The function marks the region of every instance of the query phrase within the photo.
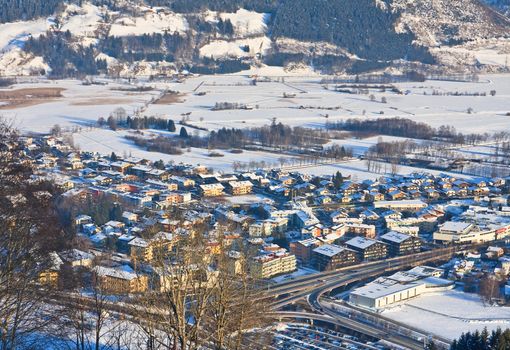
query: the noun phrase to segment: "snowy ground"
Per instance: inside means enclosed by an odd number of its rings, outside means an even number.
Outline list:
[[[481,330],[485,327],[490,331],[499,327],[503,329],[510,328],[510,307],[501,307],[484,304],[478,295],[465,293],[457,290],[423,296],[419,297],[408,302],[403,305],[383,311],[384,316],[409,324],[411,326],[422,329],[431,333],[451,339],[458,338],[463,332]]]
[[[263,161],[269,166],[278,166],[281,155],[275,153],[248,151],[239,154],[226,151],[215,151],[225,155],[222,157],[208,157],[209,151],[206,149],[195,148],[183,149],[183,154],[179,155],[171,155],[155,152],[150,152],[139,148],[124,137],[129,132],[123,131],[115,132],[110,130],[93,128],[93,129],[74,134],[73,139],[75,144],[79,149],[107,154],[115,153],[121,155],[130,155],[147,159],[154,161],[162,159],[166,162],[201,165],[213,168],[220,171],[231,171],[234,162],[239,162],[247,164],[251,162],[259,162]]]
[[[0,101],[0,115],[13,120],[15,125],[25,132],[47,132],[53,125],[58,124],[65,128],[82,128],[81,132],[74,136],[75,142],[83,150],[122,154],[127,153],[150,159],[199,164],[230,170],[234,162],[264,161],[268,166],[279,162],[280,154],[260,152],[245,152],[239,155],[223,152],[226,156],[219,158],[209,158],[207,150],[194,149],[180,156],[171,156],[143,151],[124,139],[125,133],[102,130],[85,131],[86,127],[95,123],[99,117],[107,118],[116,108],[123,107],[130,115],[135,114],[170,118],[179,123],[185,113],[190,124],[212,130],[224,127],[244,128],[267,125],[274,119],[288,125],[322,128],[326,123],[352,118],[405,117],[437,127],[444,124],[455,126],[458,130],[466,133],[508,131],[510,120],[506,113],[510,111],[510,75],[496,75],[482,76],[479,83],[432,81],[417,83],[396,84],[406,95],[397,95],[391,92],[371,91],[379,102],[384,96],[389,103],[371,102],[367,95],[353,95],[334,92],[331,87],[320,85],[322,78],[305,69],[292,75],[277,67],[266,67],[232,75],[206,76],[192,77],[181,83],[167,81],[141,82],[136,84],[153,87],[153,91],[139,92],[117,90],[136,86],[122,81],[105,81],[106,85],[85,85],[75,80],[51,81],[36,79],[25,79],[9,89],[34,88],[63,88],[63,97],[42,104],[13,108],[6,106],[10,101]],[[378,177],[384,174],[369,174],[363,161],[355,161],[346,163],[301,169],[305,172],[329,174],[339,171],[346,175],[352,175],[361,179]],[[353,139],[330,141],[353,149],[355,156],[359,156],[378,141],[378,136],[361,140]],[[166,89],[181,92],[181,101],[167,104],[154,104],[150,102]],[[212,111],[212,107],[219,102],[234,102],[246,104],[254,109],[240,110]],[[433,89],[442,93],[469,92],[487,93],[481,97],[432,96]],[[492,149],[488,146],[461,150],[466,153],[491,153]],[[271,82],[258,82],[256,86],[251,85],[251,75],[270,77]],[[400,171],[406,173],[421,169],[401,167]],[[383,136],[383,140],[392,141],[401,139]],[[496,90],[496,96],[489,96],[490,90]],[[295,95],[290,98],[284,98],[283,93]],[[473,107],[474,113],[467,113],[468,107]]]
[[[356,181],[361,181],[366,179],[370,179],[374,180],[386,175],[391,175],[391,164],[387,163],[382,163],[382,168],[381,173],[368,172],[365,160],[353,160],[351,161],[341,162],[333,164],[329,164],[310,167],[311,166],[297,167],[292,167],[292,169],[306,174],[315,175],[330,175],[334,174],[338,171],[344,176],[351,176],[352,179]],[[460,178],[470,178],[470,176],[464,174],[441,171],[405,166],[398,166],[398,173],[403,175],[407,174],[424,172],[435,175],[442,174],[448,174]]]

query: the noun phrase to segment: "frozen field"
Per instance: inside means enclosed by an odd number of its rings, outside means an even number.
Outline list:
[[[110,154],[114,152],[119,155],[130,155],[156,161],[161,159],[166,162],[170,162],[187,164],[202,165],[213,168],[219,171],[231,172],[234,162],[246,163],[263,161],[269,166],[271,165],[275,167],[279,165],[281,156],[275,153],[248,151],[238,154],[231,153],[227,151],[217,151],[225,155],[222,157],[208,157],[209,151],[206,149],[195,148],[183,149],[183,154],[179,155],[170,155],[162,153],[145,151],[139,148],[124,137],[128,132],[124,131],[116,132],[104,129],[93,129],[74,134],[73,139],[76,146],[83,150],[98,152],[102,154]]]
[[[267,125],[274,119],[287,125],[323,128],[326,123],[351,118],[403,117],[426,123],[436,127],[445,124],[454,126],[463,133],[509,131],[510,117],[505,114],[510,111],[510,75],[481,76],[479,83],[467,83],[436,81],[416,83],[395,84],[407,94],[399,95],[389,92],[369,91],[377,99],[373,103],[367,95],[344,94],[332,91],[333,86],[320,85],[321,77],[304,70],[298,75],[287,74],[282,69],[267,67],[260,70],[255,69],[234,75],[204,76],[189,78],[181,83],[164,81],[137,83],[154,89],[145,92],[123,91],[137,86],[123,82],[105,81],[105,85],[84,85],[79,81],[71,80],[55,81],[35,80],[19,83],[8,89],[0,89],[11,93],[20,89],[61,89],[62,97],[45,100],[14,102],[8,99],[0,100],[0,115],[13,121],[21,131],[46,133],[56,124],[79,132],[73,137],[82,150],[97,151],[103,153],[128,153],[150,159],[159,159],[206,165],[229,171],[234,162],[264,162],[268,164],[279,163],[279,154],[260,152],[245,152],[239,155],[223,152],[226,156],[219,158],[209,158],[206,150],[193,149],[180,156],[170,156],[137,149],[133,144],[124,139],[124,133],[97,129],[85,131],[86,127],[95,124],[99,117],[107,118],[116,108],[123,107],[129,115],[134,114],[170,118],[177,122],[185,115],[188,123],[210,130],[226,127],[245,128]],[[363,161],[302,169],[314,173],[330,173],[338,171],[361,178],[371,178],[383,175],[368,173]],[[365,139],[334,140],[330,142],[352,148],[355,156],[361,155],[371,146],[377,143],[378,136]],[[156,104],[152,103],[166,89],[180,92],[178,100]],[[212,110],[215,104],[223,102],[246,104],[249,110]],[[486,93],[488,96],[433,96],[432,91],[443,93]],[[492,153],[490,147],[480,147],[461,151],[468,153]],[[251,84],[253,75],[270,77],[271,82],[258,82],[255,86]],[[419,169],[400,167],[401,172],[419,171]],[[383,137],[384,141],[393,141],[399,138]],[[490,90],[496,90],[496,96],[490,96]],[[382,97],[387,99],[387,103],[380,103]],[[467,113],[471,106],[473,113]]]
[[[465,293],[454,290],[443,293],[423,296],[412,300],[406,304],[384,311],[383,315],[417,328],[451,339],[458,338],[463,332],[481,330],[485,327],[490,331],[499,327],[503,329],[510,327],[510,307],[505,307],[491,306],[484,303],[478,295]]]
[[[492,132],[508,130],[510,118],[504,114],[510,111],[510,77],[505,75],[482,76],[479,83],[465,83],[438,81],[418,83],[395,84],[408,95],[397,95],[393,93],[372,91],[377,101],[372,103],[367,95],[344,94],[325,89],[320,83],[321,76],[287,76],[283,78],[272,77],[273,82],[258,82],[256,86],[250,85],[252,79],[247,75],[202,76],[190,78],[181,83],[144,83],[157,89],[169,89],[183,93],[182,103],[152,104],[142,114],[164,116],[179,121],[183,113],[189,113],[190,122],[209,129],[258,126],[270,123],[273,118],[286,124],[313,127],[323,127],[327,120],[331,122],[349,118],[403,117],[427,123],[433,126],[452,125],[462,132]],[[39,87],[59,87],[64,89],[63,99],[28,108],[3,109],[1,113],[6,117],[15,118],[28,131],[47,131],[51,125],[58,123],[64,126],[75,125],[85,121],[95,122],[100,116],[107,115],[117,107],[122,106],[129,112],[133,112],[159,94],[158,90],[142,93],[111,90],[121,86],[117,84],[83,86],[80,81],[66,80],[62,81],[17,84],[12,89]],[[254,109],[242,110],[212,111],[216,102],[235,102],[244,104]],[[433,90],[446,93],[465,92],[487,93],[488,96],[431,96]],[[283,93],[292,94],[292,98],[283,98]],[[385,97],[389,103],[376,102]],[[496,96],[489,96],[491,90],[496,90]],[[473,110],[472,114],[466,113],[470,106]],[[274,74],[284,73],[274,69]],[[254,69],[251,74],[258,73]]]

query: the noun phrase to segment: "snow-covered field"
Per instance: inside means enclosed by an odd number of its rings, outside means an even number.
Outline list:
[[[74,144],[82,150],[97,152],[104,154],[110,154],[113,152],[120,155],[130,155],[156,161],[161,159],[167,162],[201,165],[225,172],[231,171],[233,166],[234,162],[238,162],[248,164],[251,162],[265,162],[266,166],[279,167],[281,155],[275,153],[248,151],[238,154],[227,151],[215,151],[225,155],[222,157],[208,157],[210,152],[206,149],[195,148],[183,149],[183,154],[179,155],[171,155],[155,152],[150,152],[139,148],[130,141],[124,138],[129,133],[125,131],[114,132],[110,130],[93,128],[73,135]]]
[[[386,310],[382,313],[385,316],[421,329],[437,335],[452,339],[458,338],[463,332],[481,330],[485,327],[490,331],[500,327],[503,329],[510,328],[510,307],[504,307],[492,306],[484,303],[478,295],[465,293],[457,290],[453,290],[442,293],[427,295],[412,300],[400,306]]]
[[[122,107],[131,115],[137,112],[142,115],[170,118],[178,123],[187,114],[187,123],[213,131],[222,127],[246,128],[267,125],[274,119],[288,125],[321,128],[326,124],[350,118],[404,117],[435,126],[452,125],[459,131],[466,133],[490,133],[509,130],[510,117],[505,114],[510,111],[510,75],[483,75],[478,83],[435,81],[395,84],[406,94],[398,95],[388,91],[370,91],[379,102],[384,96],[388,103],[372,102],[367,95],[344,94],[333,91],[332,87],[320,84],[322,77],[305,70],[291,75],[280,68],[266,67],[232,75],[201,76],[188,78],[181,83],[168,81],[138,82],[138,85],[152,86],[154,90],[143,92],[119,91],[119,88],[134,88],[123,81],[106,81],[106,85],[84,85],[76,80],[49,81],[36,79],[23,81],[6,90],[26,88],[63,88],[62,97],[35,105],[9,107],[9,101],[0,101],[0,115],[13,120],[15,125],[25,132],[47,132],[53,125],[58,124],[65,128],[87,127],[95,123],[99,117],[107,118],[116,108]],[[225,157],[209,158],[207,150],[193,149],[178,157],[142,151],[123,138],[126,133],[95,129],[74,135],[75,142],[83,150],[97,151],[103,153],[129,153],[150,159],[173,160],[177,162],[198,163],[226,170],[231,169],[233,162],[263,161],[267,164],[279,163],[279,154],[260,152],[245,152],[239,155],[223,152]],[[367,172],[363,161],[352,162],[299,169],[305,172],[318,173],[332,173],[337,171],[363,179],[382,176]],[[330,142],[352,148],[355,156],[361,155],[379,140],[378,136],[360,140],[356,139],[336,140]],[[150,103],[166,88],[181,93],[181,101],[167,104],[154,104]],[[213,106],[219,102],[228,102],[245,104],[253,109],[213,111]],[[469,92],[487,93],[487,96],[442,96],[432,95],[433,90],[442,93]],[[488,146],[461,150],[472,153],[490,153],[492,149]],[[255,75],[269,77],[268,81],[252,85],[252,79]],[[413,172],[421,169],[400,167],[400,172]],[[386,141],[394,141],[400,138],[382,137]],[[490,90],[496,90],[496,96],[490,96]],[[468,114],[469,106],[474,110]]]

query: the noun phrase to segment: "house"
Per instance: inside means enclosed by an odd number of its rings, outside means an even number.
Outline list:
[[[374,260],[383,259],[388,256],[388,248],[386,244],[382,242],[376,240],[363,237],[354,237],[345,243],[347,247],[357,252],[361,260]]]
[[[298,260],[304,265],[309,265],[312,261],[312,252],[314,249],[322,244],[320,241],[315,238],[304,239],[306,240],[295,241],[290,243],[290,252],[295,255]]]
[[[75,219],[75,225],[78,226],[79,226],[92,223],[92,217],[91,217],[87,215],[77,215]]]
[[[373,225],[362,224],[354,223],[346,223],[345,228],[346,235],[347,234],[361,236],[369,238],[375,238],[376,234],[376,227]]]
[[[356,264],[359,260],[357,252],[353,250],[343,247],[336,245],[330,244],[326,244],[313,249],[312,258],[313,264],[316,269],[320,271],[333,270],[338,268],[352,265]]]
[[[40,284],[47,285],[55,288],[58,284],[58,280],[60,275],[60,269],[63,263],[62,259],[53,251],[50,255],[50,265],[39,273],[39,277],[38,279]]]
[[[390,231],[380,237],[381,241],[388,245],[389,254],[392,256],[406,255],[420,252],[422,243],[420,239],[416,237],[394,231]]]
[[[94,259],[94,255],[90,253],[76,249],[72,249],[61,253],[59,255],[63,262],[68,264],[73,267],[90,267],[92,264]]]
[[[240,252],[231,250],[232,251],[227,252],[227,269],[231,275],[239,275],[243,273],[244,273],[244,258],[242,254]]]
[[[135,273],[133,270],[127,267],[117,268],[98,266],[94,270],[96,280],[100,285],[102,290],[108,293],[117,294],[125,294],[146,292],[148,289],[148,277],[145,275]]]
[[[126,211],[125,210],[122,214],[122,218],[123,222],[129,225],[136,223],[138,220],[138,215],[134,213]]]
[[[170,180],[176,183],[180,189],[187,189],[191,188],[195,186],[195,181],[192,179],[187,178],[183,177],[176,176],[172,176]]]
[[[142,238],[138,237],[128,242],[130,253],[131,259],[135,262],[140,261],[145,262],[149,262],[153,260],[153,252],[152,248],[149,244],[149,242]]]
[[[243,180],[245,181],[231,181],[227,183],[227,189],[231,194],[235,196],[238,195],[243,195],[248,194],[252,192],[253,184],[249,181],[247,180]]]
[[[199,190],[203,197],[212,197],[221,196],[223,195],[224,187],[222,184],[218,183],[213,183],[215,184],[203,184],[199,186]]]

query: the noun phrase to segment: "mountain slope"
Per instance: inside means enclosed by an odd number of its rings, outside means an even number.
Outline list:
[[[403,0],[393,0],[391,4],[391,12],[400,14],[397,24],[398,31],[404,33],[411,32],[416,35],[418,43],[428,47],[490,38],[509,35],[510,21],[476,0],[460,0],[443,1],[433,0],[425,1]]]
[[[466,58],[470,51],[491,47],[497,55],[505,55],[510,35],[510,20],[487,5],[475,0],[204,0],[73,0],[65,3],[61,0],[0,0],[0,10],[12,5],[8,12],[0,12],[0,26],[0,61],[10,63],[0,68],[0,74],[17,74],[21,71],[37,74],[44,72],[56,76],[107,73],[116,75],[133,74],[164,74],[180,69],[203,73],[221,73],[238,71],[259,64],[290,65],[297,63],[330,73],[347,71],[353,73],[389,67],[407,62],[420,69],[443,67],[447,69],[483,69],[488,65],[495,69],[502,60],[489,60],[486,65],[475,56]],[[492,5],[499,6],[508,0],[494,0]],[[19,66],[30,63],[32,68]]]

